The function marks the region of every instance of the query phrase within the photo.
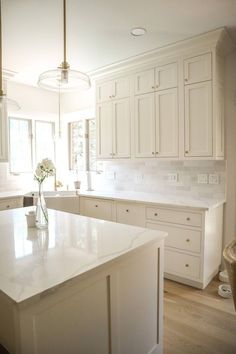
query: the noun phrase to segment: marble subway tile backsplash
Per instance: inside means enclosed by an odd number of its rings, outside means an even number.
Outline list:
[[[172,194],[197,198],[225,198],[225,193],[226,161],[169,161],[145,160],[143,161],[108,161],[98,162],[98,169],[104,172],[94,176],[93,183],[94,189],[105,190],[121,190],[168,194]],[[209,184],[209,176],[213,174],[218,176],[218,184]],[[198,183],[198,175],[207,175],[208,184]],[[177,175],[177,181],[170,181],[172,174]]]

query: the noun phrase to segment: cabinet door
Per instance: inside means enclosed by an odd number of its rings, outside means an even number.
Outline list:
[[[138,226],[143,227],[145,227],[145,208],[143,205],[128,203],[117,202],[116,205],[116,222],[126,224]]]
[[[159,66],[155,69],[155,88],[156,90],[160,90],[172,88],[177,87],[177,63],[172,63],[170,64]]]
[[[7,113],[5,105],[2,106],[4,107],[0,107],[0,161],[7,161],[8,159],[8,128]]]
[[[155,97],[153,92],[149,94],[141,95],[135,97],[135,153],[136,157],[154,157],[155,153],[155,108],[154,101]]]
[[[135,94],[138,95],[142,94],[147,93],[153,92],[155,88],[155,80],[154,73],[155,75],[154,69],[150,69],[150,70],[143,71],[135,75]]]
[[[121,78],[114,80],[113,85],[114,97],[115,99],[119,99],[129,97],[130,93],[130,84],[129,79],[128,77],[125,77]]]
[[[189,58],[185,60],[184,61],[184,76],[185,84],[190,84],[199,82],[204,81],[211,80],[212,76],[211,61],[211,53],[207,53],[207,54],[197,56]]]
[[[112,145],[112,102],[106,102],[108,103],[104,103],[97,105],[97,113],[96,117],[97,129],[97,157],[100,158],[112,158],[113,154]]]
[[[100,199],[92,198],[83,198],[81,211],[81,215],[92,217],[104,220],[112,220],[112,201]]]
[[[213,123],[212,110],[212,86],[210,81],[191,85],[185,85],[185,156],[201,157],[208,156],[212,156],[213,144],[212,127]]]
[[[130,109],[129,98],[126,98],[113,102],[113,158],[125,158],[130,157]]]
[[[110,81],[97,85],[96,90],[96,102],[99,103],[111,100],[113,97],[115,93],[114,92],[113,82],[111,81]]]
[[[177,89],[176,88],[157,92],[156,94],[156,156],[165,157],[178,157],[178,110]]]

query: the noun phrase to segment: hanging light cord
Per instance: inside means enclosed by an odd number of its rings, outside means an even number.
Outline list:
[[[0,96],[3,96],[2,78],[2,70],[3,72],[2,67],[2,24],[1,7],[1,0],[0,1]]]
[[[58,106],[58,113],[59,117],[58,122],[58,135],[60,139],[61,137],[61,98],[60,85],[59,87],[59,91]]]

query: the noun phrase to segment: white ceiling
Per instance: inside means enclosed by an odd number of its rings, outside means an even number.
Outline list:
[[[67,52],[68,60],[72,68],[84,71],[89,71],[155,48],[223,26],[227,26],[236,43],[236,0],[87,0],[67,0],[67,19],[68,48]],[[18,72],[17,79],[23,82],[33,83],[37,81],[38,74],[47,69],[53,69],[61,63],[62,59],[62,0],[2,0],[3,52],[3,65],[5,69]],[[147,28],[147,34],[143,37],[136,38],[130,35],[130,29],[135,26],[141,26]]]

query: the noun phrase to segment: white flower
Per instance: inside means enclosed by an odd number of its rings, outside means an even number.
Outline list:
[[[50,176],[54,176],[56,171],[55,167],[53,163],[50,159],[46,158],[39,163],[38,164],[36,168],[34,178],[40,183],[41,183],[45,180],[44,179]]]

